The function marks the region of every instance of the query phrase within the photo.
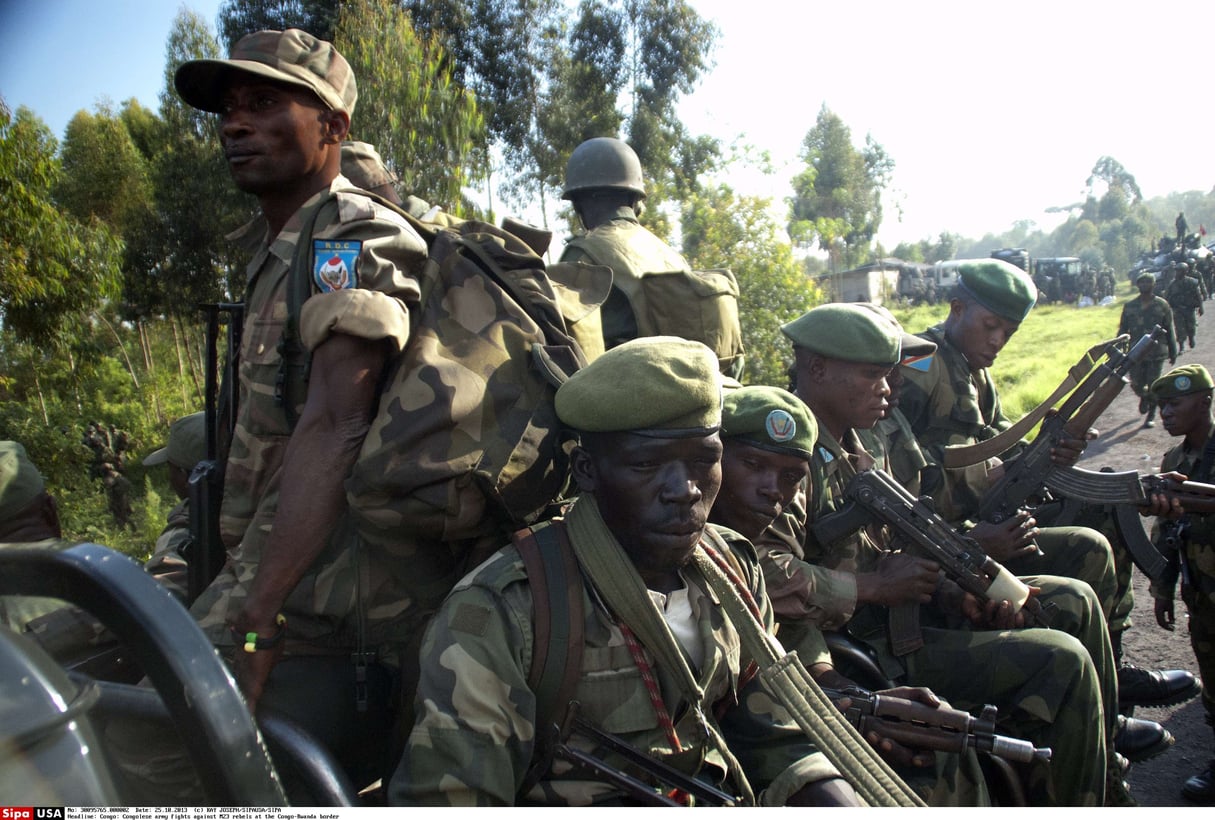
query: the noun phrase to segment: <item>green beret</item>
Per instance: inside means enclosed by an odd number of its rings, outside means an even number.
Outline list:
[[[45,486],[41,474],[29,459],[22,444],[12,441],[0,441],[0,522],[5,522],[28,507],[39,496],[44,492]]]
[[[877,314],[857,304],[841,303],[829,303],[812,309],[797,319],[782,326],[780,331],[796,345],[830,358],[868,364],[894,365],[900,361],[900,344],[902,333]]]
[[[1037,289],[1029,275],[1016,266],[998,259],[967,260],[958,266],[959,286],[985,308],[1004,319],[1017,322],[1022,322],[1036,303]]]
[[[556,394],[555,405],[558,418],[567,426],[580,432],[628,432],[667,437],[706,435],[720,428],[722,395],[717,357],[706,345],[676,337],[658,336],[635,339],[608,350],[561,385]]]
[[[810,460],[818,432],[816,420],[807,406],[793,394],[778,388],[766,386],[747,386],[726,392],[723,403],[722,418],[722,436],[728,438],[736,438],[763,449],[789,453]]]
[[[167,446],[151,453],[142,462],[144,466],[153,466],[168,462],[188,471],[206,457],[206,445],[205,414],[201,412],[180,418],[171,425]]]
[[[1136,284],[1140,284],[1146,281],[1151,281],[1149,282],[1155,283],[1156,279],[1154,275],[1150,272],[1145,271],[1138,276],[1135,281]]]
[[[1200,364],[1190,364],[1173,369],[1153,382],[1151,386],[1151,391],[1155,398],[1161,400],[1211,390],[1215,385],[1211,375],[1205,367]]]
[[[902,358],[928,356],[936,351],[937,347],[935,342],[906,332],[899,321],[888,309],[883,306],[867,302],[854,303],[880,316],[891,324],[901,336],[900,345]]]

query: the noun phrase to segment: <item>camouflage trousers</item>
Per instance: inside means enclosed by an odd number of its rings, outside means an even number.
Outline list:
[[[1194,339],[1197,327],[1197,318],[1195,310],[1174,310],[1175,327],[1177,335],[1177,339],[1179,347],[1187,339],[1192,340]]]
[[[1113,715],[1103,715],[1106,697],[1116,704],[1116,673],[1104,621],[1093,593],[1082,584],[1044,577],[1025,580],[1043,588],[1042,599],[1056,603],[1056,629],[987,630],[924,628],[925,646],[904,658],[907,684],[928,686],[956,707],[976,713],[985,704],[994,704],[998,710],[1001,732],[1052,748],[1053,757],[1049,764],[1035,763],[1028,766],[1027,796],[1032,806],[1096,806],[1104,801],[1108,734]]]
[[[1128,374],[1132,391],[1141,398],[1149,396],[1149,389],[1152,383],[1162,375],[1165,358],[1142,360],[1136,364],[1132,365]]]
[[[1199,544],[1187,543],[1186,548],[1186,574],[1189,580],[1183,579],[1181,587],[1181,595],[1189,614],[1189,633],[1191,643],[1203,682],[1202,701],[1207,718],[1215,726],[1215,544]]]
[[[1043,555],[1022,557],[1006,562],[1007,568],[1017,576],[1046,575],[1077,579],[1088,584],[1096,595],[1110,632],[1118,632],[1129,628],[1133,602],[1128,559],[1124,579],[1113,538],[1090,526],[1049,526],[1048,521],[1057,511],[1052,508],[1042,508],[1034,513],[1041,529],[1037,541]]]

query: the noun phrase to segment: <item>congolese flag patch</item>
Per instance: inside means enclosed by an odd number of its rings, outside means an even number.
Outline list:
[[[357,265],[362,245],[362,241],[342,241],[313,239],[313,258],[312,271],[314,282],[321,293],[325,293],[358,287]]]

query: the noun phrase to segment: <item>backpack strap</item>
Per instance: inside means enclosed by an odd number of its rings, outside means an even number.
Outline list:
[[[573,695],[580,674],[584,637],[583,579],[563,525],[552,524],[520,530],[514,534],[513,541],[523,560],[533,597],[533,651],[528,683],[536,698],[536,750],[532,760],[537,762],[526,774],[518,794],[527,793],[543,775],[548,761],[543,749],[552,735],[550,729],[561,719]]]

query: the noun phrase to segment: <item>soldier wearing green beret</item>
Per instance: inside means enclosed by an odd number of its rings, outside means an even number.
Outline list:
[[[1129,334],[1133,343],[1158,325],[1164,329],[1166,338],[1157,340],[1143,358],[1133,366],[1128,375],[1133,392],[1140,397],[1139,412],[1145,415],[1144,427],[1153,427],[1156,407],[1150,392],[1151,385],[1161,374],[1165,357],[1174,365],[1178,354],[1178,348],[1172,308],[1166,300],[1153,294],[1156,283],[1156,275],[1145,271],[1135,279],[1140,295],[1124,304],[1120,317],[1118,334]]]
[[[844,488],[858,471],[882,465],[881,454],[867,452],[856,432],[873,426],[888,411],[888,371],[902,359],[900,328],[877,312],[854,305],[830,305],[814,309],[782,329],[794,344],[794,391],[810,407],[820,427],[811,470],[824,476],[825,497],[792,502],[758,541],[778,619],[783,624],[808,619],[830,630],[843,626],[877,652],[886,675],[897,682],[931,687],[957,706],[970,709],[993,702],[1015,733],[1055,749],[1049,772],[1035,769],[1029,781],[1034,804],[1100,804],[1105,798],[1107,740],[1114,732],[1114,712],[1103,721],[1092,719],[1104,701],[1117,699],[1112,652],[1098,602],[1087,584],[1045,576],[1032,578],[1045,595],[1067,604],[1064,630],[1023,629],[1002,631],[1021,622],[1003,602],[981,608],[974,599],[955,593],[952,582],[941,582],[937,563],[896,551],[864,530],[837,543],[821,544],[813,536],[809,525],[842,504]],[[923,629],[924,645],[898,655],[888,639],[889,608],[901,603],[933,603],[920,609],[933,626]],[[1021,706],[1030,694],[1047,700],[1058,719],[1048,726],[1028,718]],[[976,679],[972,670],[990,668],[999,672]]]
[[[855,803],[856,795],[830,763],[772,709],[770,698],[752,696],[757,680],[746,684],[735,621],[714,603],[704,562],[711,552],[733,565],[758,605],[766,630],[771,628],[771,611],[753,550],[743,537],[706,525],[721,483],[721,391],[715,355],[701,344],[670,337],[650,337],[627,342],[606,352],[560,387],[555,404],[561,422],[579,436],[571,461],[580,493],[564,516],[532,528],[539,540],[554,535],[552,549],[567,550],[585,583],[568,650],[581,655],[577,680],[564,696],[579,703],[581,716],[645,752],[750,801],[766,804]],[[458,584],[436,615],[424,640],[415,726],[389,789],[391,802],[410,805],[591,805],[621,801],[619,790],[542,757],[543,727],[537,725],[541,688],[529,681],[534,654],[545,648],[533,634],[539,588],[516,545],[503,549]],[[595,744],[579,737],[569,741],[593,754]],[[661,681],[661,687],[646,687],[645,678]]]
[[[1157,623],[1165,630],[1175,630],[1174,598],[1177,581],[1181,577],[1181,596],[1189,614],[1188,625],[1191,643],[1203,682],[1202,701],[1207,724],[1215,729],[1215,693],[1210,682],[1215,681],[1215,515],[1170,510],[1166,520],[1158,517],[1154,534],[1157,544],[1169,560],[1168,571],[1151,587]],[[1178,472],[1195,481],[1210,483],[1215,475],[1215,417],[1212,405],[1215,382],[1206,368],[1198,363],[1171,370],[1152,384],[1152,393],[1159,405],[1162,425],[1171,436],[1182,438],[1180,443],[1165,454],[1161,463],[1161,472]],[[1182,793],[1188,800],[1203,805],[1215,805],[1215,760],[1214,756],[1204,770],[1183,783]]]
[[[919,335],[938,344],[931,365],[924,371],[906,369],[901,408],[930,462],[943,465],[946,445],[970,445],[993,437],[1014,424],[1005,416],[990,368],[1036,302],[1031,278],[1018,268],[998,260],[972,260],[959,265],[959,280],[945,321]],[[1091,526],[1051,527],[1060,505],[1043,505],[1031,511],[1040,529],[1036,539],[1041,552],[1010,540],[1008,553],[992,555],[1017,575],[1048,574],[1086,580],[1098,595],[1108,624],[1116,657],[1121,660],[1122,633],[1129,627],[1133,608],[1132,563],[1128,549],[1120,542],[1104,508],[1089,505],[1078,520]],[[1182,670],[1148,670],[1126,663],[1119,666],[1119,691],[1122,706],[1171,704],[1197,693],[1193,676]],[[995,460],[954,471],[945,478],[950,487],[951,521],[961,527],[976,517],[981,498],[998,475],[999,461],[1015,457],[1024,445],[1018,444]],[[1066,436],[1056,444],[1051,457],[1060,466],[1074,465],[1088,441]],[[1116,574],[1112,588],[1105,583],[1111,554]]]

